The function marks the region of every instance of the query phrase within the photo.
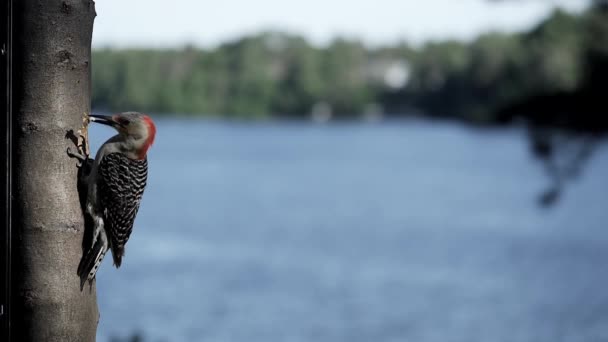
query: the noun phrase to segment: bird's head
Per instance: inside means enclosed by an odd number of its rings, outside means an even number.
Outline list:
[[[153,143],[155,138],[156,130],[155,124],[151,118],[144,114],[136,112],[127,112],[108,116],[102,115],[90,115],[90,121],[108,125],[116,129],[121,137],[128,143],[129,148],[132,148],[139,159],[145,158],[147,151]]]

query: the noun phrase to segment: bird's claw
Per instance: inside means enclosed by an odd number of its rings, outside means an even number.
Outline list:
[[[67,155],[71,158],[75,158],[78,160],[77,167],[81,167],[87,158],[79,153],[76,153],[72,151],[71,147],[68,147],[66,151]]]
[[[75,133],[70,130],[66,136],[70,138],[76,146],[78,151],[74,153],[69,146],[67,152],[69,157],[78,159],[77,167],[82,167],[85,162],[89,159],[88,136],[88,132],[87,128],[89,121],[89,117],[87,113],[84,113],[83,118],[83,126]]]

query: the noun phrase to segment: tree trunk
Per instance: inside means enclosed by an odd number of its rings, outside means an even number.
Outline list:
[[[95,287],[86,286],[81,292],[77,269],[83,250],[84,219],[77,189],[77,162],[67,156],[66,149],[74,144],[65,137],[67,132],[81,130],[83,115],[90,111],[90,64],[92,31],[95,14],[94,2],[90,0],[19,0],[14,2],[14,48],[13,93],[14,97],[13,204],[14,215],[13,230],[12,337],[14,341],[95,341],[98,316]]]

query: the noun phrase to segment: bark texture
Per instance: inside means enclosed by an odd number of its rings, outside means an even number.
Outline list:
[[[14,2],[14,113],[13,130],[14,134],[13,205],[14,212],[13,303],[13,322],[12,337],[14,341],[95,341],[98,317],[95,286],[87,286],[81,291],[77,269],[82,253],[84,221],[78,194],[76,161],[67,157],[66,148],[74,144],[65,137],[67,132],[81,130],[83,115],[90,111],[90,71],[91,41],[95,9],[94,2],[90,0],[19,0]]]

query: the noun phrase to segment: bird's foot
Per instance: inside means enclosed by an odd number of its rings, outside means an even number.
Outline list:
[[[70,158],[76,158],[78,161],[77,167],[82,167],[83,165],[89,158],[90,153],[88,143],[88,129],[89,117],[87,113],[84,113],[83,120],[83,126],[75,133],[72,129],[66,134],[66,138],[69,138],[74,144],[77,148],[77,152],[73,152],[69,146],[67,150],[67,153]]]
[[[71,148],[72,147],[68,147],[66,151],[67,155],[71,158],[76,158],[78,162],[76,166],[80,168],[86,160],[87,158],[81,154],[76,152],[73,152]]]

